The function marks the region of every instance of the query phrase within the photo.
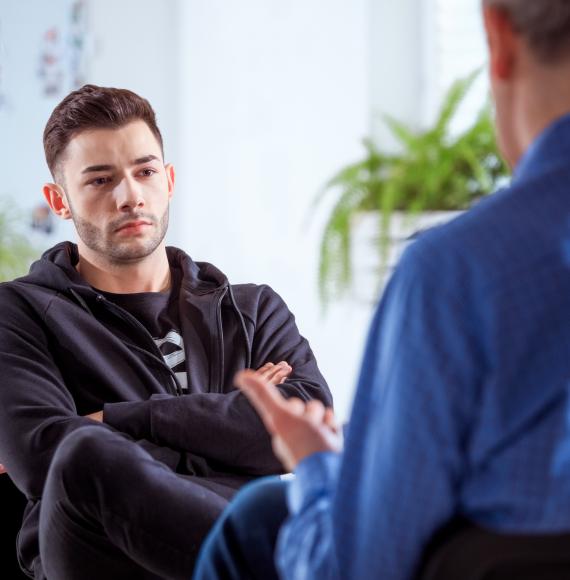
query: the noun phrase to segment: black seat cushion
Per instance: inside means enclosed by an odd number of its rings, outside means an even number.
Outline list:
[[[418,579],[423,580],[570,580],[570,534],[535,535],[501,534],[494,533],[461,520],[453,522],[434,537],[424,554],[424,563]]]
[[[18,580],[27,578],[20,569],[17,561],[16,550],[16,537],[21,525],[22,517],[26,501],[24,496],[15,486],[5,473],[0,476],[0,508],[2,532],[0,546],[0,577],[12,580]]]

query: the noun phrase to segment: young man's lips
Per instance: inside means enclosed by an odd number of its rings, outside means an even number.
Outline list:
[[[151,226],[150,222],[141,220],[135,221],[126,223],[116,230],[118,232],[137,232],[141,230],[146,226]]]

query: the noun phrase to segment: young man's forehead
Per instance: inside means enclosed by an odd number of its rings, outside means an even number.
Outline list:
[[[137,160],[145,159],[149,162],[157,160],[162,161],[162,154],[160,144],[148,125],[143,121],[134,121],[127,125],[117,128],[99,128],[86,130],[79,133],[70,140],[66,149],[64,163],[73,159],[84,162],[88,159],[90,164],[105,164],[109,162],[108,157],[119,157],[123,160],[133,163]]]

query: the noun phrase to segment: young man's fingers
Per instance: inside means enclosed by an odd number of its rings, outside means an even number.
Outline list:
[[[267,363],[261,367],[256,371],[258,375],[259,375],[265,378],[271,373],[274,366],[273,363]]]
[[[268,362],[266,363],[257,369],[258,372],[261,372],[267,370],[272,367],[274,366],[274,364],[270,362]]]
[[[280,384],[284,382],[290,374],[293,368],[289,367],[276,367],[277,370],[273,371],[273,372],[269,378],[268,376],[268,380],[274,384]]]
[[[292,372],[292,368],[286,361],[282,361],[276,364],[269,362],[257,369],[257,375],[274,384],[282,384],[290,374]]]
[[[274,365],[269,369],[268,374],[272,377],[278,374],[282,374],[284,372],[289,373],[293,370],[292,369],[285,361],[282,361],[275,365]]]

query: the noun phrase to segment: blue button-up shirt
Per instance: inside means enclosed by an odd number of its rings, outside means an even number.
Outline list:
[[[300,463],[289,489],[290,518],[281,530],[277,551],[278,566],[283,579],[378,579],[401,580],[413,578],[428,540],[446,522],[459,515],[496,531],[540,532],[570,530],[570,119],[567,115],[543,132],[521,161],[509,188],[498,192],[452,222],[423,234],[405,253],[388,286],[372,322],[343,455],[319,453]]]

